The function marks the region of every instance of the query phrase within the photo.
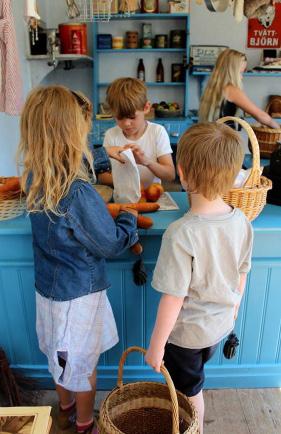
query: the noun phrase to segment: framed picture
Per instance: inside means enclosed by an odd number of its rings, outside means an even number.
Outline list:
[[[0,407],[0,432],[11,432],[15,433],[34,434],[49,434],[50,432],[52,421],[50,414],[51,410],[51,406],[38,406],[34,407]]]

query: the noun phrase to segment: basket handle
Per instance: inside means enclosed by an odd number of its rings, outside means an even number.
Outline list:
[[[272,98],[267,104],[265,110],[265,112],[269,114],[270,108],[273,103],[276,102],[280,103],[281,101],[280,96],[278,97]]]
[[[162,363],[161,369],[160,367],[161,372],[165,379],[170,393],[171,398],[172,410],[172,434],[180,434],[179,427],[179,409],[177,396],[175,388],[172,380],[168,371]],[[120,359],[118,371],[117,387],[122,388],[123,386],[123,370],[126,359],[129,353],[134,352],[140,352],[145,355],[147,350],[137,346],[133,346],[126,349],[123,353]]]
[[[260,185],[260,154],[259,145],[255,134],[253,130],[249,124],[244,120],[237,117],[231,116],[226,116],[215,121],[220,124],[225,123],[228,121],[234,121],[238,123],[243,127],[247,134],[252,146],[253,162],[250,175],[243,187],[249,187],[251,188]]]

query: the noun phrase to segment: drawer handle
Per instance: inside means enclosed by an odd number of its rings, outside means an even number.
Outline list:
[[[173,132],[169,135],[171,135],[171,137],[179,137],[179,133],[177,132]]]

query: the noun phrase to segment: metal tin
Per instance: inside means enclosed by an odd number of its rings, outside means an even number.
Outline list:
[[[136,31],[127,31],[126,34],[126,47],[130,49],[138,48],[138,32]]]
[[[124,47],[124,37],[122,36],[116,36],[112,37],[112,48],[115,49],[123,49]]]
[[[168,36],[165,34],[158,34],[160,35],[155,35],[155,47],[158,48],[167,48],[168,46]]]
[[[172,30],[170,33],[170,44],[171,48],[184,48],[185,46],[185,31],[183,30]]]
[[[67,23],[63,24],[59,24],[59,33],[61,48],[61,54],[78,54],[87,55],[88,51],[87,44],[87,25],[84,23]]]
[[[112,47],[112,35],[110,34],[98,34],[97,37],[97,45],[98,49],[111,49]]]

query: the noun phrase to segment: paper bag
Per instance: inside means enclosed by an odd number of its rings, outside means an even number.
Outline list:
[[[114,189],[113,197],[115,202],[119,203],[138,202],[141,196],[140,187],[140,177],[138,168],[132,151],[129,149],[120,153],[125,161],[123,164],[111,158],[112,169],[112,173]]]

